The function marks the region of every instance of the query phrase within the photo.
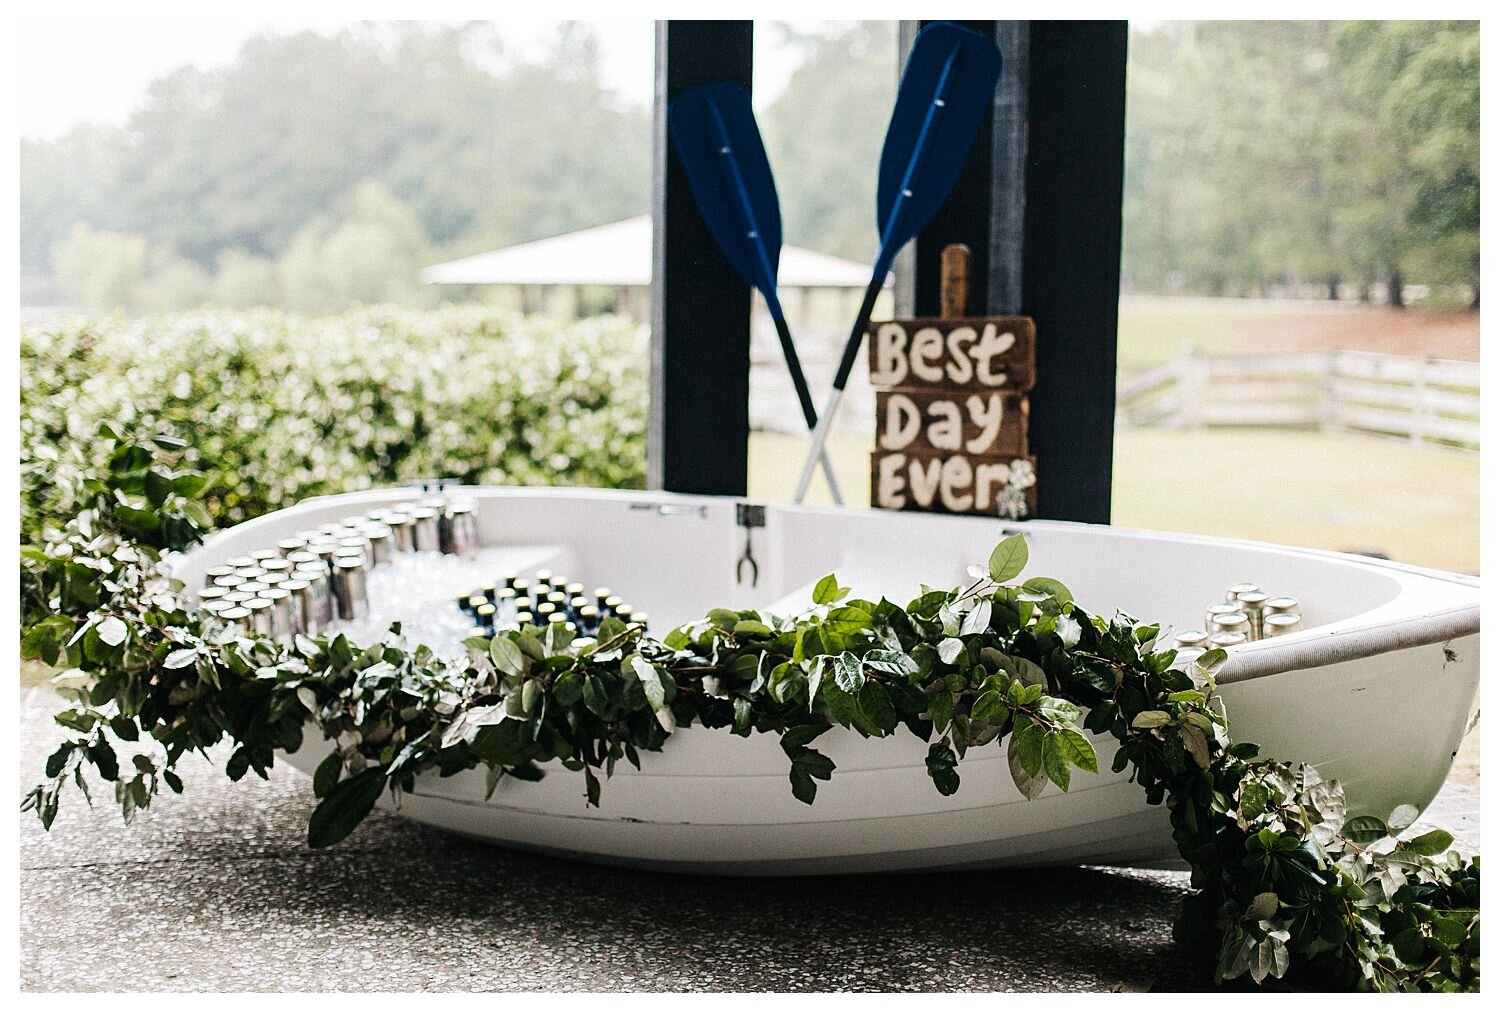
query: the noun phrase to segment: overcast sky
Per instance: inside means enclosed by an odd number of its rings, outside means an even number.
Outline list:
[[[351,22],[349,18],[273,18],[236,20],[152,20],[21,23],[19,69],[21,84],[19,128],[22,137],[58,137],[82,121],[122,125],[141,99],[150,81],[188,63],[204,69],[229,64],[245,41],[261,33],[286,34],[309,30],[328,34]],[[606,83],[630,99],[646,103],[651,98],[654,51],[654,24],[647,19],[593,22],[602,44]],[[758,32],[755,91],[759,106],[781,91],[796,62],[796,52],[770,45],[777,33]],[[502,27],[503,39],[533,52],[555,28],[556,21]],[[797,22],[798,29],[818,24]]]

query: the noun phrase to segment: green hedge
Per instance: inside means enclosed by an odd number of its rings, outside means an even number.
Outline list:
[[[22,539],[70,515],[59,472],[95,465],[98,424],[106,420],[141,430],[167,428],[188,438],[197,454],[222,466],[207,504],[222,524],[237,522],[307,497],[436,476],[488,484],[561,484],[639,488],[644,476],[648,351],[644,329],[618,318],[596,318],[569,324],[461,305],[428,312],[369,307],[332,317],[304,318],[273,311],[180,313],[146,318],[66,318],[25,325],[21,335]]]

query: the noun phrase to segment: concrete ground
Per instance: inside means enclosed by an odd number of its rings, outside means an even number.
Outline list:
[[[622,871],[524,854],[440,834],[378,811],[342,846],[314,853],[303,843],[312,790],[304,774],[279,766],[267,781],[227,782],[219,768],[196,760],[183,769],[186,793],[161,797],[128,828],[108,797],[91,810],[77,794],[68,797],[50,834],[31,813],[20,814],[20,977],[23,990],[227,991],[704,990],[1186,990],[1211,987],[1201,968],[1170,940],[1171,922],[1188,883],[1186,874],[1103,869],[804,879],[698,879]],[[47,690],[21,690],[21,790],[31,787],[63,732],[48,719],[58,699]],[[1478,790],[1462,788],[1449,809],[1465,837],[1477,845]]]

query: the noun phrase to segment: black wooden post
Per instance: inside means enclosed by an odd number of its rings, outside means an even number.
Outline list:
[[[960,241],[971,248],[969,312],[1029,314],[1037,324],[1037,382],[1031,396],[1030,445],[1038,460],[1038,513],[1040,517],[1107,523],[1110,517],[1123,172],[1127,26],[1125,22],[965,22],[995,36],[1005,58],[991,122],[983,128],[952,195],[917,240],[914,261],[915,314],[937,314],[941,248]]]
[[[653,174],[653,270],[651,292],[651,397],[648,436],[648,486],[669,491],[737,495],[747,492],[751,289],[717,248],[699,214],[682,167],[674,153],[666,122],[666,103],[681,91],[712,80],[733,79],[751,88],[752,21],[662,21],[657,23]]]
[[[1031,447],[1038,460],[1038,512],[1043,517],[1108,523],[1110,516],[1116,381],[1116,358],[1121,245],[1127,41],[1127,22],[1034,21],[1030,27],[1028,116],[1021,310],[1037,324],[1037,380],[1031,396]]]

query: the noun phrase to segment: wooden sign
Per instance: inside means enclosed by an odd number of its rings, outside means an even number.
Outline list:
[[[902,451],[961,452],[969,456],[1024,455],[1027,450],[1027,418],[1030,406],[1022,394],[998,391],[952,392],[906,388],[876,392],[876,416],[879,421],[876,437],[877,451]]]
[[[1021,518],[1035,513],[1035,459],[1031,457],[976,456],[916,450],[872,453],[872,504],[886,509],[914,510]]]
[[[1034,383],[1034,323],[1027,317],[999,317],[950,320],[921,318],[872,324],[869,334],[869,379],[876,388],[895,387],[1007,390],[1021,392],[1031,391]]]
[[[1036,462],[1028,453],[1029,393],[1035,382],[1035,322],[1025,317],[958,318],[966,297],[967,247],[948,247],[943,254],[942,304],[947,317],[898,320],[871,325],[869,336],[869,373],[876,392],[876,445],[871,457],[871,504],[881,508],[985,515],[1017,519],[1035,514]]]

